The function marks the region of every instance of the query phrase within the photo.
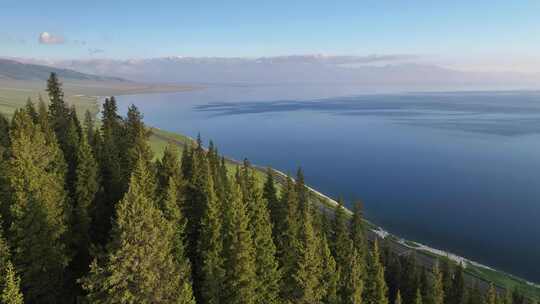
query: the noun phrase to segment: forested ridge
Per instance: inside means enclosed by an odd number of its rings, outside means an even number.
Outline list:
[[[0,303],[99,303],[310,304],[317,303],[340,304],[521,304],[528,302],[517,292],[499,292],[493,285],[485,292],[465,284],[462,267],[443,259],[433,267],[419,266],[414,254],[398,256],[382,243],[368,241],[360,202],[354,205],[353,216],[349,217],[341,203],[333,213],[323,212],[311,203],[301,170],[279,188],[270,169],[262,185],[247,160],[231,173],[224,159],[211,142],[206,150],[199,137],[195,145],[186,145],[180,153],[175,144],[168,145],[161,158],[156,160],[148,143],[149,132],[138,109],[131,105],[125,118],[119,115],[114,97],[105,99],[99,124],[95,123],[93,115],[88,112],[80,122],[76,110],[65,102],[60,82],[53,73],[47,83],[48,101],[28,102],[26,107],[17,110],[10,121],[0,115]]]

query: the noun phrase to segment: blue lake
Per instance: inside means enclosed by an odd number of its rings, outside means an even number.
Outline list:
[[[485,92],[377,93],[355,86],[313,85],[237,86],[215,85],[202,90],[165,94],[155,94],[118,97],[120,109],[124,114],[129,104],[136,104],[144,114],[146,123],[160,128],[193,136],[200,132],[204,139],[213,139],[223,154],[238,159],[249,158],[254,164],[271,166],[286,172],[294,172],[299,165],[304,169],[308,184],[333,197],[341,196],[348,202],[360,198],[364,203],[367,218],[397,235],[449,251],[536,282],[540,282],[540,187],[540,92]]]

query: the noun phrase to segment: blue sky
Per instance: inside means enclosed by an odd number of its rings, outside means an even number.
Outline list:
[[[246,56],[250,57],[316,53],[342,55],[395,54],[413,54],[447,61],[464,63],[492,59],[513,58],[525,62],[536,59],[540,51],[540,1],[397,1],[393,0],[363,1],[359,0],[325,1],[312,0],[230,1],[125,1],[121,0],[67,1],[62,0],[46,1],[0,0],[0,56],[51,58],[139,58],[182,55],[187,56]],[[61,44],[40,44],[38,39],[41,32],[47,32]]]

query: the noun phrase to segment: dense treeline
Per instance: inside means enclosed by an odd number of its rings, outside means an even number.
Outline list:
[[[149,132],[142,120],[142,115],[135,106],[130,106],[126,119],[119,116],[114,96],[104,101],[99,128],[88,112],[81,125],[75,110],[65,103],[59,80],[52,74],[47,84],[48,102],[40,101],[36,107],[30,100],[26,107],[16,111],[10,121],[0,117],[0,303],[128,303],[283,304],[287,303],[446,304],[521,304],[525,301],[516,293],[498,294],[493,286],[484,294],[477,288],[466,288],[462,267],[454,267],[446,261],[429,268],[418,265],[414,255],[398,256],[383,244],[368,242],[360,204],[356,204],[351,218],[341,204],[331,215],[310,203],[310,193],[304,184],[303,172],[299,170],[295,179],[288,178],[285,185],[277,186],[270,170],[264,182],[259,181],[248,162],[231,170],[212,143],[204,150],[200,138],[194,146],[186,145],[180,155],[175,145],[169,144],[160,160],[155,160],[148,143]]]

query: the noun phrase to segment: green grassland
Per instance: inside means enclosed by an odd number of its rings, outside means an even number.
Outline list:
[[[174,92],[194,89],[196,87],[191,86],[175,85],[163,85],[143,84],[128,82],[108,82],[86,81],[69,81],[63,83],[66,102],[76,106],[79,113],[82,117],[87,109],[92,113],[97,114],[99,109],[98,96],[129,95],[133,94],[165,92]],[[15,109],[25,104],[28,98],[31,98],[35,103],[41,95],[45,101],[48,93],[45,90],[45,83],[41,81],[0,80],[0,113],[10,117]]]
[[[65,99],[68,103],[74,105],[81,115],[87,110],[94,114],[99,113],[99,96],[124,95],[146,93],[179,91],[193,89],[193,87],[181,86],[170,86],[148,85],[128,83],[116,83],[78,82],[64,82]],[[10,81],[0,80],[0,113],[10,117],[16,109],[23,106],[29,97],[36,103],[40,95],[45,99],[47,95],[42,82],[22,81]],[[521,290],[523,294],[531,298],[540,299],[540,288],[527,282],[506,273],[469,264],[466,269],[467,273],[483,280],[491,282],[501,287]],[[161,157],[166,146],[170,142],[176,144],[181,153],[186,144],[195,144],[194,140],[186,136],[152,127],[149,143],[157,158]],[[311,197],[313,201],[324,209],[332,210],[335,206],[322,196],[312,193]],[[254,172],[261,185],[265,179],[265,168],[255,167]],[[241,163],[228,159],[226,165],[232,175]],[[284,183],[284,177],[276,172],[278,192]],[[435,258],[441,258],[431,253],[422,251],[426,255]],[[367,221],[368,228],[373,229],[378,227]],[[398,238],[390,235],[388,240],[397,242]],[[404,242],[414,249],[414,242],[406,241]]]

